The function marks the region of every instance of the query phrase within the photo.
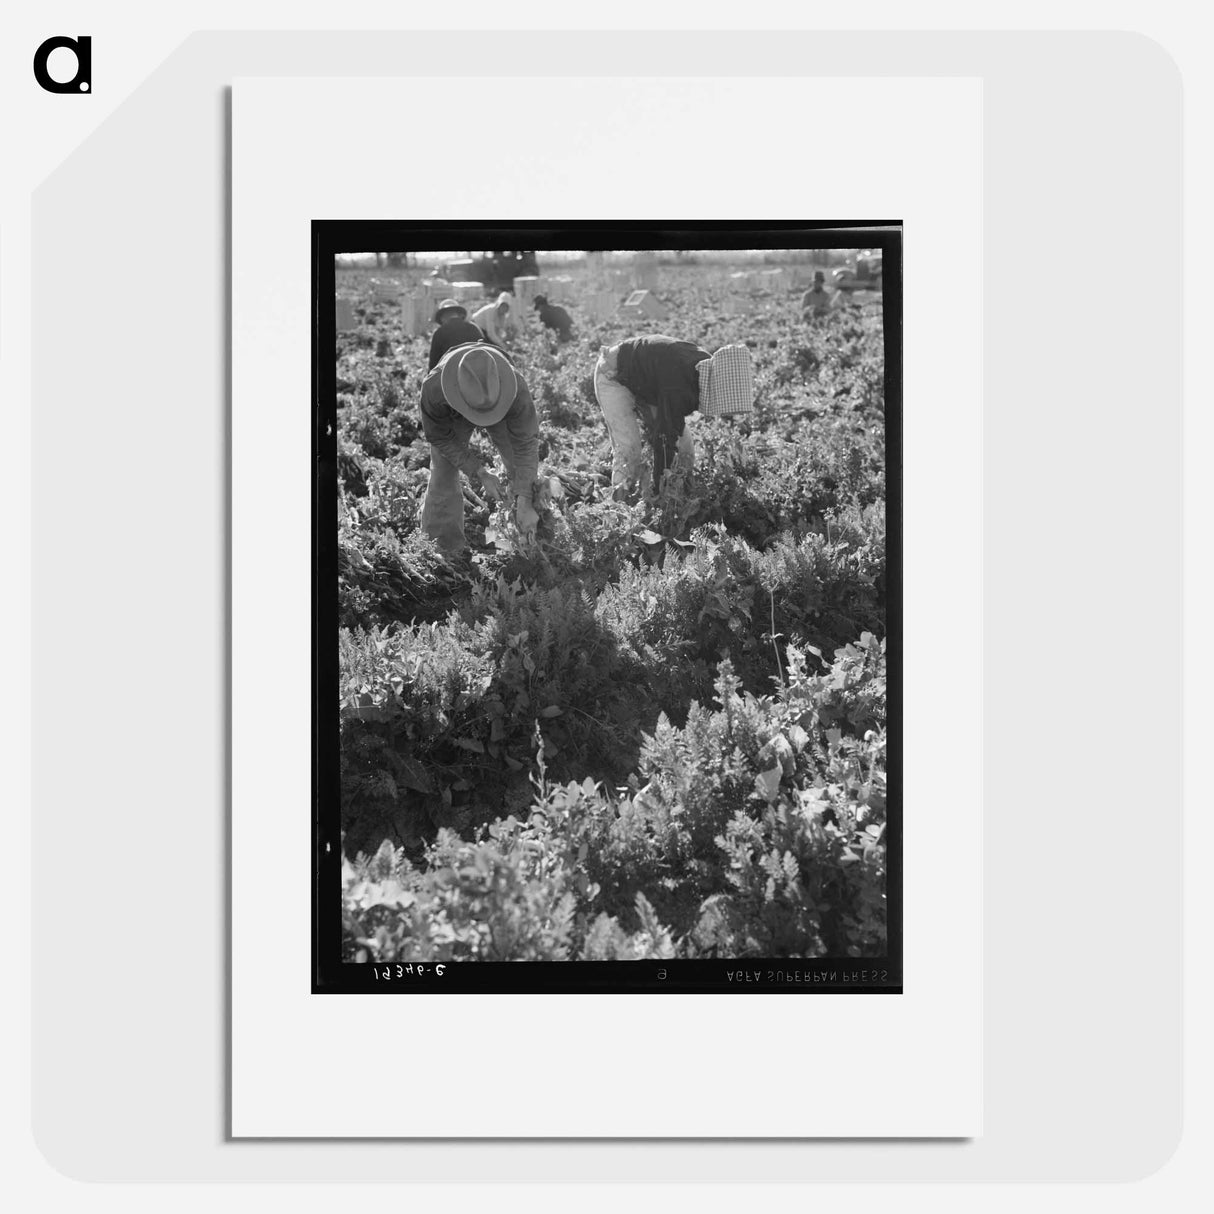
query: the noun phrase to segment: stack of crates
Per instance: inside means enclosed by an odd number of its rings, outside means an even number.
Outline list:
[[[546,294],[547,281],[542,276],[520,276],[513,279],[514,294],[517,300],[522,304],[530,306],[536,296],[540,294]]]
[[[518,325],[522,328],[526,326],[534,315],[533,301],[537,295],[546,295],[547,282],[542,276],[518,276],[513,279],[515,302],[514,309]]]
[[[473,300],[481,300],[484,296],[483,283],[472,281],[459,281],[451,284],[451,297],[465,304]]]
[[[422,292],[427,308],[427,323],[433,323],[434,313],[443,300],[450,297],[450,285],[446,280],[439,278],[422,280]]]
[[[424,336],[432,321],[434,308],[424,291],[412,291],[401,298],[403,331],[410,337]]]
[[[551,303],[571,301],[573,297],[574,291],[574,279],[570,276],[556,276],[546,280],[546,287],[543,292]]]
[[[656,254],[650,251],[638,251],[635,256],[633,281],[635,288],[651,291],[655,291],[658,286],[658,267]]]

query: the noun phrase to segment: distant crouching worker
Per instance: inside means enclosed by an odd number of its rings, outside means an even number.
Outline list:
[[[434,316],[438,326],[432,338],[429,356],[429,369],[433,370],[445,354],[456,345],[485,341],[485,334],[480,327],[467,319],[467,309],[455,299],[446,299],[440,304]]]
[[[491,500],[499,501],[512,494],[516,524],[523,535],[533,538],[539,519],[533,504],[538,458],[538,418],[529,390],[506,354],[488,344],[470,344],[451,348],[424,380],[421,393],[421,412],[424,435],[431,444],[430,476],[421,514],[421,527],[447,554],[456,554],[468,548],[464,533],[464,510],[460,471],[480,485]],[[469,445],[474,428],[484,430],[501,455],[505,469],[507,489],[497,475],[487,470]]]
[[[572,318],[566,310],[556,305],[550,304],[545,295],[536,295],[533,304],[541,322],[545,328],[557,331],[560,342],[567,342],[572,339]]]
[[[811,320],[829,312],[835,304],[835,294],[825,288],[825,277],[823,271],[814,271],[813,286],[803,294],[801,303],[803,320]]]
[[[472,322],[481,328],[487,340],[500,348],[505,348],[508,334],[513,327],[512,308],[512,296],[507,292],[502,292],[494,302],[485,305],[472,314]]]
[[[694,461],[694,443],[685,421],[697,409],[709,416],[753,412],[753,366],[747,346],[736,344],[724,346],[711,355],[692,343],[661,335],[635,337],[602,350],[594,372],[594,387],[613,448],[612,483],[618,490],[638,482],[644,494],[654,485],[660,489],[664,472],[677,464],[690,471]],[[644,460],[642,421],[650,432],[652,452],[652,481]]]

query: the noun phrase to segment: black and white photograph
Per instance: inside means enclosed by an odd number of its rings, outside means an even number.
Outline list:
[[[899,495],[901,375],[901,227],[893,221],[726,228],[703,225],[490,227],[318,221],[313,224],[315,439],[314,564],[315,991],[385,993],[494,990],[901,992]]]
[[[16,981],[10,1183],[31,1208],[126,1204],[150,1183],[238,1195],[287,1182],[311,1206],[405,1182],[447,1209],[525,1187],[533,1205],[665,1208],[674,1184],[702,1209],[824,1186],[859,1209],[984,1183],[994,1204],[1025,1182],[1067,1207],[1078,1185],[1102,1185],[1104,1206],[1185,1210],[1209,1183],[1193,1064],[1203,1062],[1188,923],[1207,906],[1200,814],[1184,816],[1186,789],[1200,788],[1203,590],[1204,429],[1200,290],[1189,290],[1201,220],[1202,39],[1164,5],[1094,23],[1064,11],[863,22],[805,5],[782,14],[503,10],[494,15],[369,5],[343,23],[305,0],[285,22],[252,8],[154,21],[121,0],[71,19],[28,6],[11,17],[0,368],[16,454],[6,473],[14,757]],[[1126,669],[1151,718],[1150,798],[1127,773]],[[1082,239],[1084,299],[1043,325],[1046,273]],[[1129,233],[1151,240],[1150,306],[1127,309],[1122,248]],[[1156,621],[1147,662],[1121,657],[1142,620]],[[103,702],[74,730],[79,689]]]

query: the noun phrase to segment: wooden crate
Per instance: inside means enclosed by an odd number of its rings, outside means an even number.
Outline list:
[[[668,318],[669,313],[667,308],[648,290],[634,290],[620,307],[620,315],[635,319],[647,319],[662,320]]]
[[[336,302],[336,328],[337,332],[349,331],[355,328],[355,317],[353,301],[345,297],[337,297]]]
[[[402,319],[402,327],[407,336],[414,337],[424,335],[432,323],[434,308],[424,291],[413,291],[404,296],[401,301]]]
[[[547,280],[540,276],[517,276],[513,280],[515,304],[512,310],[520,327],[528,325],[535,316],[533,301],[537,295],[546,294]]]
[[[426,299],[434,301],[434,308],[443,299],[451,296],[451,284],[444,279],[436,278],[422,280],[421,289]]]
[[[386,303],[393,304],[399,302],[402,290],[400,282],[393,280],[382,280],[374,279],[371,283],[371,290],[372,298],[375,303]]]
[[[530,305],[537,294],[545,294],[547,280],[541,276],[518,276],[513,279],[514,294],[520,302]]]
[[[426,321],[428,325],[434,323],[434,314],[440,304],[444,299],[451,298],[451,284],[445,280],[435,278],[423,280],[420,289],[420,297],[424,302]]]

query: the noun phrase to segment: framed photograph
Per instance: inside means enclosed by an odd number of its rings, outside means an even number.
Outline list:
[[[559,1182],[1142,1181],[1179,1191],[1199,1157],[1185,1103],[1180,861],[1201,855],[1182,829],[1182,491],[1200,490],[1201,408],[1183,418],[1185,299],[1183,117],[1199,46],[1157,10],[1114,31],[880,30],[699,31],[591,14],[592,30],[415,28],[194,30],[194,21],[16,28],[11,210],[5,209],[0,375],[25,460],[9,461],[16,579],[16,632],[30,624],[31,704],[13,694],[17,740],[32,722],[31,818],[17,823],[14,918],[29,925],[29,1139],[16,1153],[37,1188],[129,1181]],[[810,813],[829,840],[851,798],[876,816],[879,766],[830,780],[832,757],[880,730],[824,721],[827,670],[868,634],[885,641],[885,822],[858,853],[884,863],[886,983],[830,989],[833,943],[873,955],[878,914],[833,921],[830,897],[788,914],[790,866],[807,886],[802,850],[761,851],[786,802]],[[1126,308],[1124,258],[1088,258],[1082,305],[1041,323],[1072,234],[1079,214],[1085,249],[1121,249],[1128,231],[1152,236],[1150,306]],[[1151,852],[1144,850],[1142,782],[1127,779],[1123,639],[1160,620],[1132,688],[1151,709]],[[881,298],[840,319],[836,293],[881,251]],[[831,555],[816,584],[848,592],[823,604],[790,594],[806,544]],[[865,586],[884,437],[885,582]],[[500,617],[533,610],[540,588],[560,594],[551,636]],[[862,501],[854,540],[805,488]],[[893,357],[889,231],[899,244],[901,355]],[[638,381],[636,357],[672,353],[672,389]],[[75,728],[74,700],[98,687],[105,707]],[[1103,984],[1145,950],[1150,980]],[[812,709],[752,737],[809,687]],[[857,862],[843,853],[824,872],[836,893]],[[1139,576],[1103,588],[1132,551]],[[880,382],[884,429],[869,425]],[[598,968],[602,989],[569,982]]]
[[[232,1132],[235,1137],[749,1137],[971,1135],[980,1131],[980,487],[981,87],[975,80],[673,79],[510,79],[511,113],[548,113],[540,160],[499,139],[456,153],[432,174],[403,150],[393,116],[423,113],[441,88],[446,122],[478,124],[508,85],[492,78],[238,79],[232,103],[233,598]],[[390,1082],[346,1099],[348,1043],[403,1053],[409,1100]],[[811,157],[791,156],[787,128],[767,118],[808,109],[848,116],[815,129]],[[508,1099],[467,1101],[490,1056],[513,1076]],[[656,121],[693,139],[677,173],[666,138],[638,138]],[[757,1036],[781,1046],[759,1066],[730,1064]],[[809,1085],[830,1101],[795,1099]]]
[[[317,221],[313,226],[315,309],[315,991],[319,993],[564,992],[901,993],[900,599],[901,231],[897,222],[789,225],[475,225]]]

